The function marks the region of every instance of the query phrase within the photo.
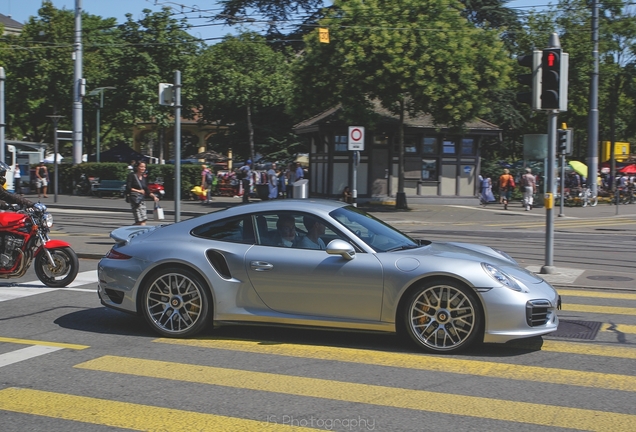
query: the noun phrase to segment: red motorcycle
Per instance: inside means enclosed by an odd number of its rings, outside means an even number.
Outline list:
[[[156,195],[159,199],[163,199],[165,195],[165,191],[163,183],[164,183],[162,178],[161,177],[157,177],[154,182],[148,182],[148,187],[149,193],[152,193]]]
[[[31,264],[35,259],[35,272],[39,280],[47,286],[56,288],[68,286],[76,277],[79,269],[79,262],[76,254],[68,243],[60,240],[51,240],[48,235],[53,222],[53,218],[43,203],[36,203],[31,209],[21,210],[15,205],[11,206],[16,212],[0,212],[0,278],[17,278],[23,276]]]

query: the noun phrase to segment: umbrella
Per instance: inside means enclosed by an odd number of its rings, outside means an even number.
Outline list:
[[[628,174],[636,174],[636,164],[630,164],[618,170],[618,172]]]
[[[55,162],[55,158],[53,154],[48,154],[42,161],[46,163],[53,163]],[[57,161],[58,163],[65,158],[58,153],[57,153]]]
[[[208,151],[202,152],[201,152],[194,155],[187,157],[190,159],[198,159],[213,160],[217,160],[224,161],[228,159],[227,157],[221,154],[211,150]]]
[[[306,167],[310,166],[309,165],[309,159],[308,154],[299,154],[294,161],[301,164],[301,166]]]
[[[586,165],[581,162],[577,161],[570,161],[569,164],[575,172],[582,176],[588,177],[587,176],[588,172],[588,168]]]

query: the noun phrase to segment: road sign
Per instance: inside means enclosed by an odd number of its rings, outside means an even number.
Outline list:
[[[349,126],[348,141],[348,150],[359,151],[364,151],[364,127],[358,126]]]
[[[72,141],[73,139],[73,131],[69,130],[57,130],[57,136],[58,140],[63,141]]]

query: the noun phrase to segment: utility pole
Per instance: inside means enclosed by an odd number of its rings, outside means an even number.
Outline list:
[[[85,83],[82,77],[83,73],[82,68],[82,42],[81,33],[82,31],[81,18],[82,9],[81,0],[75,0],[75,32],[73,58],[74,60],[74,71],[73,92],[74,96],[73,103],[73,163],[78,164],[82,162],[83,135],[82,128],[82,110],[83,108],[82,101],[85,91]]]
[[[6,78],[4,68],[0,66],[0,161],[5,161],[5,80]]]
[[[181,178],[181,126],[180,122],[181,108],[181,75],[179,70],[176,70],[174,76],[174,115],[175,119],[174,134],[175,160],[175,189],[174,193],[175,207],[175,222],[180,222],[180,216]]]
[[[591,193],[593,197],[598,196],[597,185],[598,161],[598,96],[599,74],[599,9],[598,0],[592,0],[592,19],[591,23],[592,27],[593,57],[593,70],[590,87],[590,107],[588,119],[588,164],[587,186],[591,189]],[[615,144],[612,142],[612,150]],[[614,173],[612,170],[611,174],[613,177]]]

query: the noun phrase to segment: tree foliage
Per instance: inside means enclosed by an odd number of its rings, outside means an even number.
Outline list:
[[[228,37],[221,43],[208,47],[198,59],[192,75],[192,84],[197,94],[194,100],[195,106],[199,109],[202,120],[211,123],[217,123],[227,126],[230,134],[236,138],[234,148],[253,159],[257,150],[256,141],[263,143],[267,136],[254,137],[259,125],[265,125],[268,120],[267,113],[278,106],[278,112],[283,111],[291,90],[290,71],[287,59],[284,54],[273,50],[262,37],[252,33],[246,33],[235,37]],[[240,142],[249,143],[249,148],[241,148]],[[286,126],[291,127],[290,122],[285,122]]]

